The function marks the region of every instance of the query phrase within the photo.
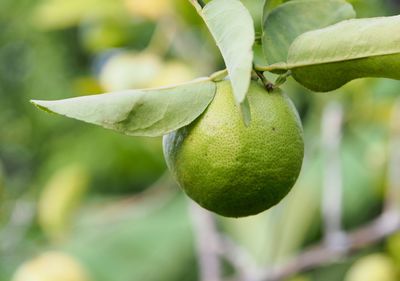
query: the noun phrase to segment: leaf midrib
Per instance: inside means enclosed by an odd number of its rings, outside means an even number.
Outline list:
[[[390,52],[387,52],[379,54],[368,55],[356,56],[351,58],[345,59],[339,59],[325,60],[320,62],[304,63],[300,63],[292,64],[286,63],[285,65],[287,70],[288,69],[292,69],[304,67],[319,65],[326,64],[344,62],[355,60],[365,59],[383,56],[388,56],[400,54],[400,50],[396,51]]]

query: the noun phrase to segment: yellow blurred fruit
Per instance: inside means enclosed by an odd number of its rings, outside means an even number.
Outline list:
[[[344,281],[398,281],[399,276],[398,275],[396,267],[393,261],[387,256],[383,254],[372,254],[361,258],[355,262],[347,273]]]
[[[115,55],[108,60],[103,67],[100,74],[100,84],[107,92],[131,89],[138,89],[159,87],[176,84],[189,81],[195,78],[195,72],[186,64],[178,60],[163,61],[160,57],[152,53],[142,53],[123,52]]]
[[[81,264],[77,262],[74,258],[64,253],[58,252],[46,252],[32,260],[24,263],[18,268],[12,280],[13,281],[89,281],[88,273],[84,269]]]
[[[137,15],[145,18],[153,20],[157,20],[164,15],[170,13],[172,4],[172,0],[125,0],[125,4],[127,8],[133,15]]]
[[[106,62],[100,73],[100,83],[106,91],[117,91],[129,89],[148,88],[157,76],[161,73],[163,65],[161,59],[156,55],[149,53],[139,53],[141,54],[124,52],[112,57]]]
[[[195,79],[195,73],[189,66],[182,62],[178,61],[171,61],[165,63],[161,72],[152,83],[151,87],[158,87],[176,84],[186,82]]]
[[[278,89],[269,93],[258,82],[252,82],[249,89],[248,97],[252,118],[251,124],[247,128],[242,121],[240,111],[234,101],[230,81],[222,81],[217,84],[216,96],[206,111],[193,123],[164,137],[164,152],[168,166],[185,192],[195,201],[205,208],[221,215],[232,217],[242,217],[256,214],[269,208],[281,201],[293,186],[299,174],[302,164],[304,149],[303,137],[301,124],[297,113],[289,98]]]
[[[38,216],[39,222],[43,230],[50,239],[57,242],[64,239],[68,232],[72,217],[80,203],[83,196],[88,188],[89,176],[86,170],[80,166],[76,165],[67,166],[56,172],[48,181],[43,190],[39,199],[38,208]]]

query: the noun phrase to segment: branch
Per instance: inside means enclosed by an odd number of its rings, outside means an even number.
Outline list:
[[[176,20],[169,15],[160,18],[158,21],[152,36],[148,45],[145,51],[150,53],[154,53],[163,56],[167,53],[175,39],[178,32],[178,28]]]
[[[400,230],[400,214],[397,212],[385,212],[380,217],[369,224],[354,231],[344,235],[345,244],[343,245],[346,251],[342,251],[328,246],[324,243],[318,244],[301,253],[290,261],[283,265],[278,267],[264,270],[263,278],[260,280],[269,281],[277,281],[301,272],[327,264],[338,259],[346,256],[346,254],[356,251],[380,241],[397,231]]]
[[[218,253],[219,244],[220,244],[218,232],[216,228],[216,223],[213,214],[201,208],[194,202],[190,201],[190,212],[193,223],[194,234],[196,239],[196,244],[200,274],[202,281],[222,281],[221,276],[221,265]]]
[[[342,179],[342,170],[340,156],[340,150],[342,134],[343,108],[338,102],[331,102],[324,108],[321,125],[321,136],[322,148],[324,152],[324,172],[323,183],[322,206],[322,212],[324,224],[324,228],[325,242],[331,247],[342,244],[342,239],[343,233],[341,227],[343,186]]]
[[[0,253],[3,252],[7,255],[7,253],[15,251],[15,247],[19,245],[25,239],[30,227],[33,223],[36,205],[32,202],[22,198],[14,202],[13,208],[11,212],[9,221],[0,230],[0,237],[2,238],[0,242]]]
[[[232,280],[249,281],[258,281],[258,269],[255,261],[249,253],[239,245],[233,241],[228,236],[220,234],[220,255],[226,258],[226,260],[232,264],[236,271],[236,275]]]

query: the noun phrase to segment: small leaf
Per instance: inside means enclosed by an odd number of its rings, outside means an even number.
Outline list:
[[[161,136],[189,124],[197,118],[207,107],[212,100],[216,91],[216,84],[208,79],[200,79],[188,83],[165,88],[142,90],[129,90],[120,92],[80,97],[54,101],[32,101],[33,104],[42,109],[86,122],[94,124],[129,135],[136,136]]]
[[[253,53],[252,49],[255,39],[255,34],[253,21],[249,12],[241,2],[237,0],[213,0],[206,5],[200,13],[214,38],[222,54],[229,74],[236,102],[239,104],[244,101],[250,84],[253,58]]]
[[[314,91],[323,92],[334,90],[354,79],[365,77],[382,77],[396,79],[400,79],[400,15],[399,16],[385,17],[361,19],[348,20],[326,28],[309,32],[300,36],[295,40],[290,48],[286,67],[291,70],[294,78],[301,84]]]
[[[305,32],[325,27],[338,22],[355,17],[355,13],[351,5],[343,0],[293,0],[280,5],[265,16],[263,27],[263,34],[262,38],[264,53],[269,64],[282,62],[286,62],[289,47],[294,40],[300,35]]]

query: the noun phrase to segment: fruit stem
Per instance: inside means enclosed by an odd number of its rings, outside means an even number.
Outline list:
[[[274,88],[274,86],[271,82],[267,80],[263,73],[263,71],[254,70],[254,71],[258,77],[259,77],[265,88],[268,92],[272,92]]]

